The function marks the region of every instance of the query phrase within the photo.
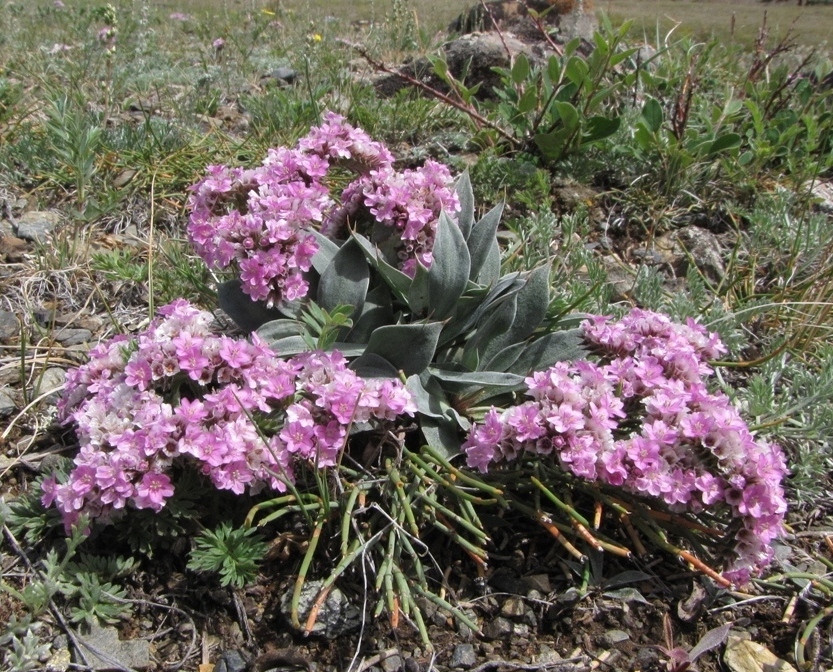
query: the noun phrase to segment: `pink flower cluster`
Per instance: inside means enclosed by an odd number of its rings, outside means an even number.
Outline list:
[[[316,227],[330,237],[345,236],[349,227],[367,231],[373,240],[389,251],[394,263],[413,276],[417,260],[429,266],[437,220],[442,208],[451,214],[460,209],[447,167],[430,161],[420,169],[399,173],[392,168],[393,156],[382,144],[374,141],[362,130],[350,126],[338,114],[328,113],[323,124],[314,129],[293,148],[271,149],[261,167],[249,170],[216,165],[208,167],[206,176],[192,188],[189,204],[191,211],[188,232],[196,251],[212,269],[223,269],[236,264],[245,294],[270,306],[305,297],[310,286],[304,276],[318,247],[309,230]],[[334,165],[358,172],[361,176],[343,191],[339,205],[331,196],[325,179]],[[372,224],[381,223],[394,230],[381,237]]]
[[[159,511],[174,491],[172,472],[174,465],[192,463],[210,478],[216,488],[239,493],[267,488],[282,492],[293,479],[294,466],[303,462],[317,467],[334,466],[352,428],[369,428],[417,411],[409,393],[399,380],[358,378],[340,353],[310,352],[283,361],[255,334],[252,343],[211,332],[212,315],[179,300],[161,309],[149,328],[134,338],[118,336],[92,350],[87,364],[68,373],[66,389],[58,409],[62,420],[74,422],[81,447],[68,481],[60,485],[53,477],[43,482],[44,506],[56,503],[69,527],[83,514],[105,520],[128,505]]]
[[[558,364],[526,379],[531,400],[502,412],[492,407],[481,424],[473,428],[464,446],[469,465],[485,472],[494,463],[530,454],[555,456],[564,469],[581,478],[623,488],[629,492],[661,499],[673,511],[699,513],[714,506],[724,505],[742,525],[735,538],[734,555],[725,576],[740,585],[767,566],[772,556],[771,542],[781,533],[786,504],[781,483],[787,471],[783,452],[776,446],[755,438],[725,395],[708,391],[703,379],[712,372],[707,362],[725,351],[717,336],[692,321],[684,325],[673,323],[667,316],[636,309],[618,323],[600,315],[582,323],[585,338],[600,360]]]
[[[439,217],[443,209],[449,216],[459,212],[460,204],[452,185],[452,179],[448,166],[429,160],[423,166],[416,169],[399,172],[388,166],[371,171],[349,185],[343,192],[340,207],[333,210],[322,226],[322,233],[333,238],[343,237],[351,225],[369,220],[368,229],[373,240],[374,225],[379,222],[390,229],[386,237],[374,240],[401,270],[413,278],[418,262],[427,268],[431,266],[433,259],[432,252]]]
[[[308,283],[302,274],[308,270],[318,245],[308,229],[313,222],[320,222],[332,201],[326,188],[320,181],[327,171],[327,163],[319,157],[285,149],[271,150],[262,167],[253,170],[231,169],[221,165],[208,166],[206,177],[192,188],[193,193],[189,200],[191,211],[188,233],[194,248],[210,268],[223,269],[235,263],[239,271],[243,289],[253,300],[264,301],[271,307],[282,302],[303,298],[308,293]]]

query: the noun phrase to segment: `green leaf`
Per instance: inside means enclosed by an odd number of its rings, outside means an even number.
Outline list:
[[[612,68],[631,57],[640,50],[637,48],[629,48],[613,54],[610,58],[609,63],[609,67]]]
[[[638,123],[634,132],[634,138],[642,151],[649,151],[655,144],[656,140],[654,134],[645,126],[644,123]]]
[[[354,321],[354,326],[345,339],[350,342],[361,343],[366,343],[375,329],[385,325],[392,324],[394,320],[390,290],[386,285],[381,284],[367,293],[361,314]]]
[[[369,240],[360,234],[354,232],[352,236],[359,244],[367,260],[394,292],[400,300],[407,304],[406,297],[412,282],[411,278],[386,262],[378,251]]]
[[[722,117],[727,118],[734,116],[740,112],[743,107],[743,101],[735,98],[731,98],[725,102],[722,112]]]
[[[369,353],[365,353],[360,356],[351,362],[349,368],[362,378],[398,378],[398,370],[384,358],[375,354]]]
[[[562,331],[551,332],[531,342],[509,370],[523,376],[528,376],[534,371],[544,370],[560,361],[571,361],[585,357],[587,353],[580,328]]]
[[[536,145],[546,159],[553,161],[560,159],[564,151],[569,134],[565,128],[547,133],[538,133],[533,138]]]
[[[569,58],[565,67],[565,74],[570,81],[577,86],[581,86],[588,74],[588,67],[584,59],[578,56],[573,56]],[[567,53],[566,48],[564,53]]]
[[[499,279],[501,263],[500,254],[500,249],[496,238],[493,240],[485,261],[476,278],[475,282],[479,285],[488,287],[493,285]]]
[[[220,284],[217,291],[219,305],[241,330],[249,333],[254,331],[267,322],[284,317],[283,313],[276,308],[268,308],[264,302],[254,301],[242,291],[242,283],[238,278]]]
[[[496,242],[496,234],[503,210],[505,204],[499,203],[482,217],[472,228],[467,240],[467,245],[470,255],[469,279],[475,279],[486,262],[492,247]]]
[[[663,120],[663,111],[661,105],[656,99],[649,97],[644,105],[641,113],[641,117],[644,121],[647,128],[651,133],[656,133],[661,127]]]
[[[406,387],[412,396],[421,416],[436,418],[443,418],[450,407],[445,393],[437,380],[426,371],[409,376],[406,381]]]
[[[444,416],[438,418],[421,415],[419,424],[427,445],[447,459],[459,454],[461,449],[461,442],[457,423],[448,417]]]
[[[517,297],[513,294],[497,305],[486,320],[478,327],[475,333],[464,348],[462,360],[464,365],[472,369],[483,369],[482,363],[484,359],[484,353],[490,348],[491,344],[505,334],[514,321],[517,309]]]
[[[307,339],[301,335],[292,335],[287,332],[287,335],[279,335],[274,338],[264,338],[271,349],[279,355],[288,357],[312,350],[313,349]],[[332,344],[331,349],[338,350],[347,357],[356,357],[362,355],[365,349],[365,345],[352,343],[337,342]]]
[[[546,315],[549,303],[549,266],[540,266],[529,273],[525,278],[524,284],[515,295],[515,307],[514,316],[509,328],[499,336],[492,339],[486,348],[481,350],[481,369],[492,369],[491,359],[507,346],[520,342],[528,338],[541,323]]]
[[[428,291],[432,318],[442,320],[449,316],[454,310],[468,283],[471,264],[470,254],[465,240],[458,226],[442,211],[438,222],[436,236],[432,253],[433,259],[428,274]]]
[[[416,268],[415,274],[407,293],[407,304],[413,313],[418,316],[425,316],[431,304],[429,281],[429,271],[418,260]]]
[[[494,387],[504,387],[513,388],[523,383],[524,377],[516,374],[496,371],[485,371],[465,372],[449,371],[432,367],[428,369],[430,373],[442,383],[445,390],[458,391],[463,388],[471,386]]]
[[[530,71],[530,64],[528,59],[525,54],[521,53],[516,56],[511,72],[511,76],[513,83],[520,84],[529,77]]]
[[[539,99],[538,92],[535,88],[528,88],[523,94],[517,104],[517,112],[523,116],[532,112],[537,108]]]
[[[333,258],[338,252],[340,248],[334,241],[315,230],[308,231],[315,239],[318,244],[318,250],[313,256],[311,262],[313,267],[319,274],[323,274],[325,270],[330,264]]]
[[[364,352],[376,354],[388,360],[393,366],[402,371],[407,375],[417,374],[425,370],[431,362],[434,356],[439,336],[443,326],[441,322],[392,325],[381,327],[374,331]]]
[[[587,120],[586,126],[586,130],[582,138],[582,144],[586,144],[605,139],[615,134],[620,127],[621,121],[620,117],[609,118],[602,116],[594,116]]]
[[[305,331],[304,325],[295,320],[285,319],[277,319],[266,323],[257,329],[257,333],[265,342],[270,343],[284,338],[302,335]]]
[[[318,285],[317,302],[324,310],[330,311],[341,305],[354,306],[353,315],[361,314],[369,282],[369,268],[363,250],[355,238],[351,238],[337,252],[330,263],[322,274]]]
[[[586,113],[594,111],[608,98],[617,93],[620,87],[617,85],[612,86],[601,89],[596,93],[592,97],[586,106]]]
[[[314,349],[308,340],[303,336],[285,336],[268,341],[268,345],[274,352],[280,356],[291,356]]]
[[[554,85],[558,85],[561,75],[561,63],[559,57],[554,55],[549,58],[547,65],[547,72],[550,80]]]
[[[520,355],[526,348],[528,344],[524,341],[519,343],[515,343],[504,348],[495,354],[488,363],[488,368],[493,371],[505,372],[516,362]]]
[[[443,81],[447,82],[449,78],[449,74],[448,65],[444,57],[434,55],[430,55],[428,58],[432,65],[434,73]]]
[[[473,190],[468,169],[460,175],[455,186],[455,190],[460,204],[460,210],[457,216],[458,225],[464,238],[468,239],[474,222],[475,211]]]
[[[744,166],[748,165],[755,159],[755,154],[751,150],[747,150],[741,154],[738,160],[739,165]]]
[[[579,35],[571,40],[565,45],[563,49],[564,54],[569,57],[573,55],[581,44],[582,39]]]
[[[461,298],[459,315],[450,321],[443,332],[441,343],[444,346],[471,330],[480,322],[485,315],[496,308],[502,302],[510,300],[511,295],[515,294],[524,285],[519,273],[514,272],[497,279],[494,284],[485,293],[483,286]]]
[[[710,144],[706,153],[708,156],[712,156],[721,152],[736,148],[741,145],[742,139],[739,134],[730,132],[731,133],[726,133],[718,137]]]
[[[571,133],[577,129],[580,123],[578,111],[570,102],[555,101],[553,104],[557,111],[560,119],[565,129]]]

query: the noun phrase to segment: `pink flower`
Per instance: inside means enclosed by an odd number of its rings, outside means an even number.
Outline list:
[[[141,481],[136,488],[134,500],[138,508],[150,508],[156,511],[160,511],[164,506],[165,500],[173,495],[174,490],[169,477],[165,474],[151,472],[144,475]]]

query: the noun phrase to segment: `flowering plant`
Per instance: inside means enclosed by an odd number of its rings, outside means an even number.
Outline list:
[[[674,512],[699,513],[722,505],[742,526],[735,535],[734,559],[725,577],[742,584],[768,564],[772,554],[770,543],[781,532],[786,505],[781,482],[786,473],[784,456],[778,447],[755,439],[725,395],[709,393],[703,378],[712,371],[707,361],[726,351],[717,337],[690,320],[686,325],[674,324],[664,315],[635,309],[618,323],[598,315],[582,323],[583,336],[598,360],[558,364],[525,379],[530,400],[500,412],[492,406],[482,423],[472,429],[464,446],[468,464],[484,472],[499,462],[515,460],[523,455],[552,456],[564,470],[576,476],[661,500]]]
[[[273,351],[255,335],[250,342],[211,332],[212,315],[181,300],[159,309],[159,315],[146,330],[134,337],[118,336],[92,350],[89,363],[70,372],[59,411],[63,419],[74,423],[81,447],[68,481],[59,485],[53,477],[43,484],[45,506],[55,501],[69,527],[82,515],[109,520],[128,505],[159,511],[175,492],[171,473],[176,464],[192,464],[209,478],[216,488],[240,494],[266,488],[283,493],[292,482],[295,464],[303,462],[318,468],[334,465],[351,429],[383,427],[401,414],[413,414],[416,410],[404,385],[393,379],[361,379],[347,367],[347,361],[339,353],[309,352],[285,360],[275,357]]]
[[[247,526],[269,507],[279,509],[260,520],[262,526],[291,511],[305,518],[311,536],[291,601],[291,624],[301,629],[299,607],[304,577],[333,510],[341,517],[339,561],[315,601],[319,605],[337,578],[361,556],[380,548],[377,613],[388,607],[394,626],[401,608],[429,639],[410,589],[446,608],[450,605],[430,591],[420,553],[411,542],[428,526],[454,540],[483,571],[490,541],[478,512],[489,505],[511,510],[541,524],[577,558],[586,559],[575,543],[630,556],[619,540],[621,529],[589,531],[588,519],[555,492],[577,493],[616,512],[625,525],[632,517],[647,538],[725,583],[746,581],[767,564],[786,509],[781,483],[786,468],[780,449],[755,438],[725,396],[708,390],[709,362],[724,351],[718,339],[696,323],[674,324],[665,316],[637,310],[618,322],[599,316],[562,318],[550,312],[549,267],[503,274],[496,234],[503,209],[499,205],[476,220],[471,184],[465,173],[452,185],[449,169],[433,161],[413,170],[397,171],[390,151],[335,113],[291,148],[274,148],[254,170],[213,165],[191,191],[188,234],[197,252],[213,270],[235,270],[238,277],[218,286],[219,306],[252,337],[248,341],[211,331],[212,316],[180,300],[164,308],[143,333],[115,338],[92,351],[89,363],[69,374],[60,416],[76,426],[81,448],[67,482],[46,479],[43,503],[56,503],[69,526],[83,515],[108,521],[130,506],[159,511],[174,492],[177,465],[194,465],[221,491],[279,494],[252,507]],[[668,527],[695,535],[698,549],[728,568],[724,576],[667,540]],[[360,464],[342,462],[352,433],[375,429],[377,438]],[[315,474],[318,492],[298,490],[298,473],[306,466]],[[356,177],[336,195],[333,186],[347,169]],[[540,494],[567,516],[567,523],[556,521]],[[453,463],[461,453],[481,477]],[[397,558],[404,558],[416,576],[406,580]],[[311,631],[318,608],[313,604],[304,630]]]
[[[417,259],[428,268],[440,211],[452,212],[459,208],[451,184],[451,174],[445,166],[431,161],[418,170],[398,172],[392,168],[393,155],[363,131],[346,124],[341,116],[329,112],[324,123],[298,142],[295,148],[271,149],[261,167],[252,170],[232,169],[225,166],[210,166],[206,177],[193,187],[189,233],[196,250],[211,268],[222,269],[236,263],[243,292],[256,301],[263,301],[270,307],[305,297],[310,287],[304,276],[319,245],[312,231],[317,228],[331,238],[346,238],[349,226],[368,232],[373,242],[384,240],[392,261],[407,274],[414,276]],[[326,181],[329,170],[337,165],[359,171],[362,175],[346,187],[338,204],[331,196]]]

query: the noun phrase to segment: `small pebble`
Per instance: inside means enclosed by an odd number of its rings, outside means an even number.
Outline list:
[[[511,622],[505,618],[499,617],[485,624],[482,630],[485,638],[492,640],[507,638],[513,631],[513,626]]]
[[[449,665],[453,668],[468,669],[474,666],[477,661],[476,653],[473,646],[470,644],[459,644],[455,646]]]

